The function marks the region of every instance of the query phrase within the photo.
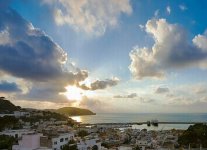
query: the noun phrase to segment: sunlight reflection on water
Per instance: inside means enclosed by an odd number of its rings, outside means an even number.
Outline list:
[[[75,116],[71,117],[72,119],[78,122],[82,122],[81,116]]]
[[[115,114],[99,113],[95,115],[77,116],[70,117],[78,122],[85,123],[114,123],[133,122],[139,122],[146,121],[154,119],[156,119],[160,121],[170,121],[168,122],[184,121],[188,122],[194,121],[203,122],[207,122],[207,113],[176,113],[172,114],[168,113],[169,114],[150,113],[140,114],[142,113],[134,114]],[[161,124],[157,127],[152,127],[154,126],[148,127],[146,126],[148,125],[134,125],[133,128],[141,128],[139,129],[145,128],[154,130],[159,129],[157,130],[166,129],[170,129],[174,128],[179,129],[187,129],[189,125],[190,124]]]

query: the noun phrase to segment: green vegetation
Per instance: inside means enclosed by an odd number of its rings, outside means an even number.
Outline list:
[[[98,146],[96,145],[95,144],[92,148],[92,150],[98,150]]]
[[[10,102],[10,101],[5,99],[5,97],[0,97],[0,113],[13,113],[13,111],[16,111],[21,109],[21,107],[17,106],[16,106]]]
[[[49,110],[51,111],[67,115],[71,116],[75,116],[88,115],[94,115],[96,114],[91,111],[87,109],[78,108],[74,107],[65,107],[55,110]]]
[[[11,150],[12,148],[13,143],[15,142],[15,138],[10,136],[4,135],[0,135],[0,149],[6,149]]]
[[[18,128],[19,126],[18,119],[14,118],[16,117],[10,116],[3,116],[5,117],[0,117],[0,131],[1,131],[6,128],[12,128],[13,129],[14,128]]]
[[[134,146],[132,150],[140,150],[139,146],[137,144],[135,147]]]
[[[50,121],[51,118],[55,119],[57,121],[66,121],[69,123],[67,124],[72,126],[76,123],[70,118],[69,118],[66,116],[65,115],[54,112],[46,111],[38,111],[36,112],[41,114],[42,112],[42,115],[38,115],[27,117],[21,117],[22,121],[26,122],[30,122],[31,124],[36,122],[40,122],[41,120],[44,121]]]
[[[77,145],[75,141],[73,140],[71,140],[67,143],[69,144],[64,145],[61,149],[62,150],[78,150],[77,147]]]
[[[89,135],[87,131],[83,130],[80,130],[78,133],[79,138],[80,137],[84,137],[88,135]]]
[[[192,148],[196,148],[200,146],[201,143],[202,147],[207,148],[207,125],[205,124],[196,124],[192,126],[191,126],[185,131],[183,133],[180,137],[179,135],[178,142],[181,146],[188,147],[189,143],[190,144]]]
[[[108,143],[101,143],[101,147],[102,146],[109,149],[110,147]]]

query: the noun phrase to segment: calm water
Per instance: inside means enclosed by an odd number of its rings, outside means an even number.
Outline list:
[[[115,123],[134,122],[141,122],[156,119],[159,121],[173,122],[174,121],[198,122],[207,122],[207,113],[177,113],[172,114],[168,113],[169,114],[157,113],[152,113],[126,114],[117,114],[102,113],[100,114],[88,116],[76,116],[71,118],[79,122],[86,123]],[[133,128],[137,128],[142,129],[144,128],[156,130],[166,129],[170,129],[174,128],[179,129],[187,129],[189,125],[185,124],[186,125],[178,124],[163,124],[165,125],[160,125],[157,127],[152,127],[154,126],[148,127],[146,126],[148,125],[134,125]]]

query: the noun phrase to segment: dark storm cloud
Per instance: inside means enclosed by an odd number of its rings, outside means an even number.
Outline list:
[[[21,90],[16,83],[12,82],[4,81],[0,81],[0,92],[7,92],[5,93],[9,92],[7,93],[14,92],[21,92]]]
[[[85,79],[88,75],[87,71],[84,71],[77,69],[76,73],[72,72],[63,71],[63,65],[67,60],[67,53],[49,37],[42,31],[33,27],[32,24],[24,19],[13,10],[11,9],[7,9],[3,10],[0,10],[0,70],[13,76],[30,80],[35,81],[44,81],[57,80],[73,84],[80,81]]]
[[[85,90],[95,90],[104,89],[108,87],[116,86],[118,84],[119,80],[118,78],[112,78],[114,79],[99,80],[97,80],[90,84],[90,87],[86,86],[88,85],[82,84],[80,85],[79,83],[77,86]]]

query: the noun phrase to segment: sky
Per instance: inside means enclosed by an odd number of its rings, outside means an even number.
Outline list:
[[[207,2],[203,0],[198,1],[194,0],[0,0],[0,95],[5,97],[17,105],[28,108],[47,109],[71,106],[91,109],[95,112],[118,113],[194,113],[202,113],[206,112],[207,102],[207,31],[206,10]]]

